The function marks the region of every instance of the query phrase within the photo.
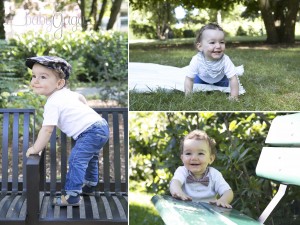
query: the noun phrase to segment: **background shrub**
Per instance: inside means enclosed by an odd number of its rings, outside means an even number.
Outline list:
[[[27,80],[29,80],[29,74],[24,64],[26,58],[28,57],[44,55],[52,55],[61,57],[67,60],[73,67],[72,74],[70,77],[71,81],[75,79],[81,81],[95,81],[95,82],[111,80],[127,80],[127,65],[128,53],[127,46],[128,40],[126,33],[122,33],[110,31],[101,32],[89,31],[84,32],[76,31],[77,32],[67,33],[59,39],[55,39],[52,35],[30,32],[27,33],[9,41],[9,45],[13,48],[7,52],[6,57],[12,62],[20,64],[20,68],[16,73],[17,76],[23,77]]]

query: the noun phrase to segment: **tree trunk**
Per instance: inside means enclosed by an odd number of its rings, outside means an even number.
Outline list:
[[[279,42],[279,40],[275,25],[274,21],[274,17],[273,17],[271,8],[269,0],[259,0],[259,6],[266,30],[267,35],[267,39],[266,42],[270,44],[275,44]]]
[[[0,1],[0,39],[5,39],[5,31],[4,29],[5,17],[4,2],[5,1]]]
[[[286,43],[291,44],[295,43],[295,26],[297,17],[297,13],[299,9],[299,6],[300,0],[290,0],[287,2],[287,6],[288,10],[285,19],[284,24],[285,26],[283,38],[281,41],[282,42]]]
[[[117,16],[120,10],[122,2],[122,0],[114,0],[113,3],[112,8],[111,6],[111,11],[110,18],[107,25],[107,30],[108,30],[112,29],[114,25],[117,18]]]
[[[92,17],[94,21],[94,25],[96,24],[97,20],[97,0],[93,0],[91,6],[91,10],[89,16],[90,19]]]
[[[82,29],[84,32],[87,28],[87,26],[85,14],[85,0],[78,0],[78,2],[81,12],[81,17]]]
[[[107,4],[107,0],[103,0],[101,9],[99,15],[99,17],[95,24],[94,29],[94,30],[98,31],[100,26],[101,26],[102,21],[106,8]]]

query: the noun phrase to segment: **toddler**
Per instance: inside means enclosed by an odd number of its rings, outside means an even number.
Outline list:
[[[239,90],[239,83],[237,75],[242,75],[243,71],[238,71],[228,56],[224,54],[225,46],[225,35],[223,29],[217,24],[213,23],[209,23],[200,29],[199,33],[196,38],[195,44],[198,51],[198,54],[193,57],[189,65],[185,79],[184,86],[185,91],[186,95],[192,92],[194,83],[206,84],[210,84],[223,87],[230,87],[230,100],[238,100]]]
[[[66,179],[65,190],[60,197],[56,198],[54,204],[60,206],[78,206],[81,199],[79,195],[82,193],[90,195],[94,194],[94,188],[98,182],[98,163],[100,150],[105,144],[109,137],[109,128],[107,122],[101,116],[88,106],[85,98],[81,95],[70,90],[65,87],[71,72],[71,65],[63,59],[58,57],[45,56],[39,57],[31,57],[26,60],[26,66],[32,69],[32,75],[31,86],[35,94],[44,95],[48,98],[44,107],[43,122],[42,127],[34,144],[27,151],[26,156],[40,153],[46,146],[50,139],[53,129],[56,126],[70,137],[77,141],[75,145],[72,149],[69,158],[69,168]]]
[[[214,168],[209,166],[215,160],[216,154],[215,142],[204,131],[198,130],[194,130],[187,135],[184,139],[181,148],[181,159],[184,166],[178,167],[170,183],[170,192],[173,197],[183,200],[189,200],[204,201],[224,207],[229,208],[233,208],[230,204],[233,199],[233,193],[230,187],[219,171]],[[217,194],[221,197],[218,199],[216,198]]]

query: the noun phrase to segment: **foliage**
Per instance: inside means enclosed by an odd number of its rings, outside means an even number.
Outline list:
[[[129,152],[130,156],[130,180],[132,181],[131,190],[145,191],[155,193],[168,193],[168,184],[171,179],[174,172],[178,166],[182,165],[179,155],[180,140],[190,131],[196,129],[200,129],[205,130],[208,134],[216,140],[218,152],[217,158],[213,164],[214,167],[221,171],[224,177],[231,186],[235,194],[233,206],[237,209],[252,217],[257,218],[270,200],[278,186],[268,180],[257,177],[255,173],[256,165],[268,131],[272,120],[277,115],[274,113],[219,113],[209,112],[189,113],[177,112],[179,113],[147,112],[131,112],[129,122],[130,126],[129,130],[130,148]],[[290,200],[297,199],[297,195],[299,191],[291,189],[289,192],[289,200],[282,202],[284,212],[292,214]]]
[[[10,45],[14,48],[7,54],[7,58],[14,62],[23,62],[17,74],[22,76],[29,80],[29,75],[24,64],[24,58],[40,55],[56,55],[66,59],[73,66],[71,81],[78,79],[82,81],[98,81],[110,79],[122,81],[128,78],[126,73],[127,67],[127,34],[115,32],[99,32],[90,31],[82,32],[76,31],[76,32],[64,34],[61,39],[54,38],[48,34],[44,34],[29,32],[10,41]]]

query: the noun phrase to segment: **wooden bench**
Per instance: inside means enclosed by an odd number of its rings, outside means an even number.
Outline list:
[[[15,213],[15,207],[21,200],[0,201],[0,210],[2,213],[1,204],[9,205],[13,212],[7,211],[6,216],[0,216],[0,223],[3,221],[13,224],[28,224],[32,225],[39,224],[65,224],[69,223],[76,224],[128,224],[128,160],[127,156],[128,142],[128,112],[127,108],[110,108],[106,109],[94,109],[108,121],[110,128],[110,139],[103,149],[100,159],[103,159],[99,166],[100,181],[97,187],[95,196],[83,196],[83,200],[79,207],[62,207],[52,206],[52,202],[54,197],[61,194],[64,187],[67,170],[67,161],[69,152],[74,142],[58,129],[54,131],[51,137],[49,148],[40,156],[35,155],[29,157],[23,170],[23,175],[26,179],[16,181],[14,186],[25,187],[22,189],[18,188],[17,192],[19,196],[24,196],[23,204],[19,212]],[[8,200],[11,194],[5,191],[7,176],[2,176],[1,189],[1,195]],[[29,145],[22,147],[22,158],[26,158],[24,155]],[[12,143],[17,146],[20,141],[16,137]],[[19,158],[17,152],[13,152],[12,159]],[[16,161],[11,168],[14,171],[18,164]],[[7,127],[7,121],[2,127]],[[16,134],[16,128],[11,132]],[[17,220],[15,214],[19,215]],[[5,161],[5,156],[1,161]],[[28,129],[28,126],[23,130]]]
[[[7,224],[25,224],[27,212],[30,213],[27,209],[28,183],[26,179],[27,174],[26,165],[26,156],[25,154],[28,148],[34,141],[34,109],[0,109],[0,118],[1,126],[0,131],[1,143],[0,164],[1,170],[0,185],[1,189],[0,202],[0,223]]]
[[[263,148],[256,168],[256,174],[261,177],[273,180],[280,183],[279,189],[277,193],[258,219],[257,221],[245,215],[234,209],[227,209],[201,202],[183,201],[175,199],[170,196],[162,196],[156,195],[152,197],[152,201],[166,225],[180,224],[203,225],[201,224],[228,225],[256,225],[263,224],[266,220],[285,193],[287,185],[300,185],[300,165],[299,161],[300,157],[300,113],[290,115],[278,116],[272,121],[271,126],[266,139],[266,144],[270,145]]]

